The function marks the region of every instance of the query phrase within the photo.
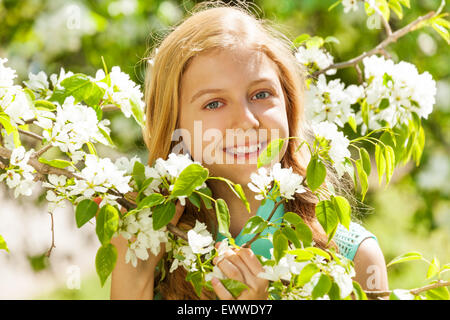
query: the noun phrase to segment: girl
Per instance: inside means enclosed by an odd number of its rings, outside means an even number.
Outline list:
[[[181,129],[182,145],[195,161],[199,161],[210,171],[210,175],[224,177],[242,185],[251,208],[251,215],[225,183],[217,180],[208,180],[214,198],[222,198],[227,202],[230,213],[230,232],[238,241],[239,233],[252,214],[264,215],[274,203],[267,202],[263,207],[248,187],[251,173],[257,171],[256,158],[265,145],[275,138],[298,137],[307,139],[303,109],[303,93],[304,75],[291,50],[291,43],[282,35],[240,7],[222,5],[202,8],[178,26],[162,41],[152,57],[152,69],[147,72],[145,89],[147,122],[144,135],[149,153],[149,164],[152,165],[157,158],[166,158],[180,144],[172,139],[175,129]],[[137,268],[123,262],[128,242],[119,236],[113,240],[119,252],[117,264],[112,276],[111,299],[153,299],[156,291],[165,299],[198,299],[191,284],[185,280],[186,272],[182,266],[170,273],[170,264],[165,264],[166,276],[157,289],[153,285],[160,282],[154,271],[164,254],[163,244],[159,256],[150,255],[148,261],[139,261]],[[364,289],[387,290],[387,280],[385,262],[381,251],[373,236],[357,224],[353,224],[350,231],[340,227],[332,244],[355,262],[356,279]],[[249,287],[237,299],[266,299],[268,282],[256,275],[263,270],[253,251],[253,245],[250,249],[230,250],[217,265],[226,276],[246,283]],[[315,216],[316,197],[310,192],[299,193],[283,207],[278,208],[280,212],[291,211],[300,215],[313,231],[313,239],[318,247],[326,248],[327,237]],[[181,228],[192,228],[197,220],[206,223],[210,231],[215,230],[215,213],[203,207],[200,211],[187,201],[185,207],[177,202],[177,211],[172,223]],[[299,144],[298,139],[288,139],[279,155],[282,167],[291,168],[304,177],[308,160],[307,149],[295,152]],[[204,290],[201,296],[205,299],[232,299],[231,295],[217,279],[212,279],[213,292]],[[241,139],[238,143],[228,137],[229,129]],[[215,132],[212,137],[206,132]],[[254,136],[247,132],[258,132]]]

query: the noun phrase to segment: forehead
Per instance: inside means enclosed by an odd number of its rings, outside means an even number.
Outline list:
[[[248,81],[249,82],[262,78],[271,78],[274,82],[278,82],[278,69],[275,63],[262,52],[257,50],[240,47],[231,49],[215,49],[203,52],[193,58],[183,74],[181,81],[181,87],[182,91],[189,91],[195,88],[206,87],[214,85],[218,85],[227,86],[231,84],[237,84],[241,85]]]

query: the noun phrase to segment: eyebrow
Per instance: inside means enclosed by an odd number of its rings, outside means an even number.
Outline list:
[[[194,94],[191,100],[191,104],[193,102],[201,96],[208,93],[215,93],[224,91],[224,89],[201,89],[203,90],[199,90],[195,95]],[[263,78],[252,81],[250,84],[250,86],[263,82],[271,82],[273,85],[273,81],[269,78]]]

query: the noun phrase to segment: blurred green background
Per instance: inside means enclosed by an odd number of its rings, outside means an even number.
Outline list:
[[[96,70],[102,68],[102,55],[108,66],[118,65],[138,83],[143,85],[145,57],[149,47],[188,12],[199,1],[125,0],[72,1],[50,0],[0,0],[0,57],[8,57],[8,65],[17,70],[20,81],[27,80],[29,72],[44,70],[47,74],[58,73],[62,66],[66,70],[94,75]],[[437,82],[438,90],[437,102],[433,112],[424,123],[426,134],[426,143],[421,165],[417,168],[412,162],[396,170],[391,184],[386,188],[378,186],[375,176],[371,181],[366,203],[369,207],[368,213],[361,218],[365,226],[377,236],[387,261],[404,252],[419,251],[430,261],[435,255],[443,264],[450,262],[450,129],[450,53],[448,44],[430,28],[423,28],[407,35],[388,47],[387,52],[395,61],[404,60],[415,64],[420,72],[429,71]],[[333,54],[335,61],[344,61],[372,48],[382,40],[385,34],[382,29],[369,29],[366,24],[367,17],[362,7],[356,12],[344,14],[342,4],[329,13],[328,9],[336,0],[256,0],[247,1],[258,15],[277,23],[282,31],[292,39],[303,33],[325,37],[334,36],[339,40],[340,44],[326,44],[327,49]],[[112,122],[112,137],[122,153],[130,156],[137,154],[146,159],[145,149],[140,130],[133,121],[113,113],[108,115]],[[101,289],[94,269],[92,275],[82,280],[80,290],[59,289],[30,298],[51,299],[109,299],[109,282]],[[413,288],[425,284],[426,264],[418,261],[394,266],[388,270],[391,288]],[[400,20],[391,12],[391,25],[394,30],[439,7],[440,0],[412,0],[410,9],[404,9],[404,19]],[[348,84],[357,83],[357,74],[353,68],[340,70],[336,75]],[[444,11],[450,12],[447,4]]]

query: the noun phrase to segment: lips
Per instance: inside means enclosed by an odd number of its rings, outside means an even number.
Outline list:
[[[222,150],[227,153],[236,157],[249,157],[254,155],[258,155],[266,146],[267,145],[267,141],[263,142],[262,142],[238,146],[234,146],[225,148]]]

